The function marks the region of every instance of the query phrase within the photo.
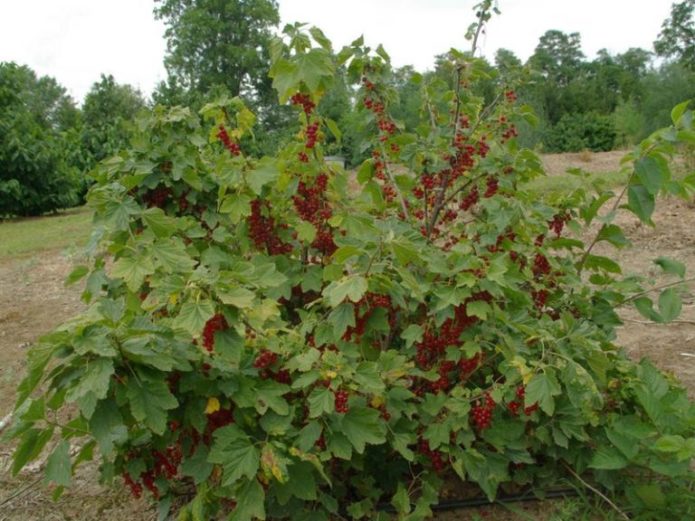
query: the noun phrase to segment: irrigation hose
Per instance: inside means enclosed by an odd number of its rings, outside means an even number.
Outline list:
[[[485,506],[491,506],[502,503],[513,503],[533,501],[540,501],[546,499],[556,499],[572,497],[578,497],[579,495],[575,489],[566,489],[547,491],[542,499],[528,492],[520,494],[504,495],[492,503],[486,497],[480,497],[462,500],[451,500],[443,501],[430,507],[434,511],[450,511],[454,510],[475,508]],[[392,513],[397,512],[392,505],[385,503],[377,505],[377,511]]]

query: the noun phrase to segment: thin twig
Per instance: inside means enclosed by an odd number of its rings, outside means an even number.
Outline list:
[[[42,481],[43,477],[40,477],[35,480],[24,487],[15,492],[6,498],[0,501],[0,506],[3,506],[22,495],[30,489],[38,485]]]
[[[633,323],[644,325],[662,325],[660,326],[667,325],[675,324],[690,325],[695,325],[695,321],[681,320],[675,320],[667,322],[658,322],[635,320],[637,319],[624,318],[623,320]]]
[[[10,413],[3,417],[0,421],[0,433],[2,433],[10,424],[12,420],[13,414],[14,413]]]
[[[589,484],[576,473],[570,466],[563,462],[563,465],[570,474],[574,477],[587,488],[596,494],[615,510],[619,515],[619,516],[628,521],[630,519],[625,512],[624,512],[612,501],[604,494],[596,488]]]
[[[690,278],[666,284],[661,285],[641,292],[634,295],[616,306],[616,307],[620,307],[633,301],[641,297],[653,292],[668,288],[687,284],[691,282],[695,282],[695,277]]]

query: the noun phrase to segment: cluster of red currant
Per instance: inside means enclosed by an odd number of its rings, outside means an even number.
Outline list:
[[[364,335],[367,323],[373,311],[377,308],[383,308],[387,310],[389,314],[389,322],[392,328],[395,326],[395,310],[392,305],[391,297],[387,295],[382,295],[371,292],[369,292],[354,305],[355,326],[349,326],[343,336],[343,340],[349,341],[354,338],[358,340]]]
[[[168,187],[160,186],[156,188],[145,193],[142,198],[144,203],[146,204],[148,208],[154,208],[152,207],[163,208],[167,201],[172,194],[172,190]]]
[[[214,349],[214,336],[216,332],[225,330],[229,327],[225,317],[221,314],[216,314],[206,322],[202,334],[203,346],[208,352],[212,352]]]
[[[142,496],[143,486],[150,492],[155,499],[159,499],[160,493],[155,481],[160,477],[170,480],[175,478],[178,474],[178,469],[183,456],[180,444],[166,448],[166,453],[156,450],[152,451],[151,456],[153,460],[151,468],[142,472],[138,480],[134,480],[127,471],[122,474],[124,482],[130,489],[132,494],[136,499]],[[134,453],[129,456],[134,456]]]
[[[301,106],[307,117],[311,115],[316,106],[309,95],[298,92],[292,96],[290,100],[293,105]]]
[[[570,214],[565,213],[561,213],[554,216],[552,220],[548,224],[550,229],[555,232],[556,236],[560,237],[564,228],[565,224],[571,220]]]
[[[422,454],[429,459],[431,465],[436,472],[442,472],[445,468],[445,462],[440,451],[436,450],[431,450],[430,446],[428,441],[424,439],[420,439],[418,446],[418,451]]]
[[[485,393],[483,397],[471,410],[471,418],[476,428],[481,431],[490,427],[491,425],[493,412],[497,404],[489,393]]]
[[[226,129],[223,125],[219,125],[218,130],[217,137],[223,144],[228,151],[234,156],[240,156],[241,150],[238,144],[232,140],[228,133]]]
[[[344,414],[349,411],[348,399],[349,401],[349,393],[345,390],[334,391],[334,397],[335,409],[337,413]]]
[[[258,369],[266,369],[273,365],[277,361],[278,357],[276,353],[263,349],[258,355],[255,360],[253,366]]]
[[[417,352],[415,360],[420,367],[426,370],[432,367],[445,353],[446,348],[450,346],[460,346],[461,342],[460,337],[464,330],[476,323],[479,319],[475,317],[468,316],[466,309],[467,304],[472,301],[481,301],[490,302],[492,298],[490,294],[486,292],[479,292],[466,300],[466,302],[456,307],[454,311],[454,317],[446,319],[437,332],[429,329],[423,334],[423,338],[420,342],[416,343],[416,348]]]
[[[523,407],[524,400],[525,394],[525,388],[522,386],[518,386],[515,392],[516,399],[509,402],[507,406],[508,409],[513,416],[519,416],[519,411],[523,409],[525,415],[529,416],[538,409],[538,404],[536,403],[528,407]]]
[[[249,227],[249,235],[258,249],[266,249],[270,255],[279,255],[288,253],[292,251],[292,245],[283,242],[277,235],[274,217],[263,215],[263,202],[259,199],[255,199],[251,204],[251,214],[247,219]],[[285,227],[288,225],[280,225]]]
[[[308,186],[303,180],[299,182],[297,193],[293,198],[294,207],[302,219],[313,224],[317,230],[316,237],[312,243],[312,247],[318,250],[325,255],[329,256],[333,254],[337,248],[334,242],[332,231],[327,221],[332,217],[332,211],[326,200],[325,194],[327,187],[328,178],[325,173],[321,173],[316,178],[312,186]]]

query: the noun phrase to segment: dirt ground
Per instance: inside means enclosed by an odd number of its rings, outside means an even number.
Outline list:
[[[12,409],[18,376],[22,374],[27,347],[36,339],[79,311],[83,306],[79,298],[79,287],[65,288],[62,282],[79,259],[59,251],[49,251],[33,257],[0,261],[0,352],[2,356],[0,367],[0,419]],[[45,488],[37,482],[40,472],[24,472],[17,478],[10,478],[8,470],[10,449],[0,444],[0,521],[47,521],[52,520],[149,521],[157,518],[145,500],[135,501],[120,487],[108,489],[98,485],[96,466],[84,467],[76,478],[74,486],[55,504]],[[667,200],[659,205],[654,219],[656,228],[639,225],[636,219],[626,215],[618,217],[634,247],[618,254],[626,272],[652,276],[657,284],[670,281],[661,275],[651,260],[662,255],[686,263],[690,277],[695,273],[695,207],[678,200]],[[695,298],[692,291],[685,294],[683,312],[678,322],[666,325],[647,323],[634,309],[621,312],[626,322],[619,335],[619,341],[635,359],[650,357],[659,367],[679,377],[695,397]],[[581,154],[545,156],[546,166],[551,173],[562,173],[567,167],[576,166],[593,172],[616,171],[622,152],[589,155]],[[523,518],[498,507],[493,507],[439,515],[437,519],[449,521],[463,521],[481,519],[504,521]],[[546,502],[525,504],[517,506],[527,515],[522,519],[548,519],[547,512],[555,507]],[[608,248],[601,246],[595,252],[608,252]]]

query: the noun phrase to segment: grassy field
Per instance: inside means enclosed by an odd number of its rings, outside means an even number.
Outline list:
[[[55,216],[11,220],[0,222],[0,260],[8,258],[29,256],[44,251],[69,248],[76,248],[84,245],[88,238],[91,225],[92,211],[84,207],[64,211]]]

